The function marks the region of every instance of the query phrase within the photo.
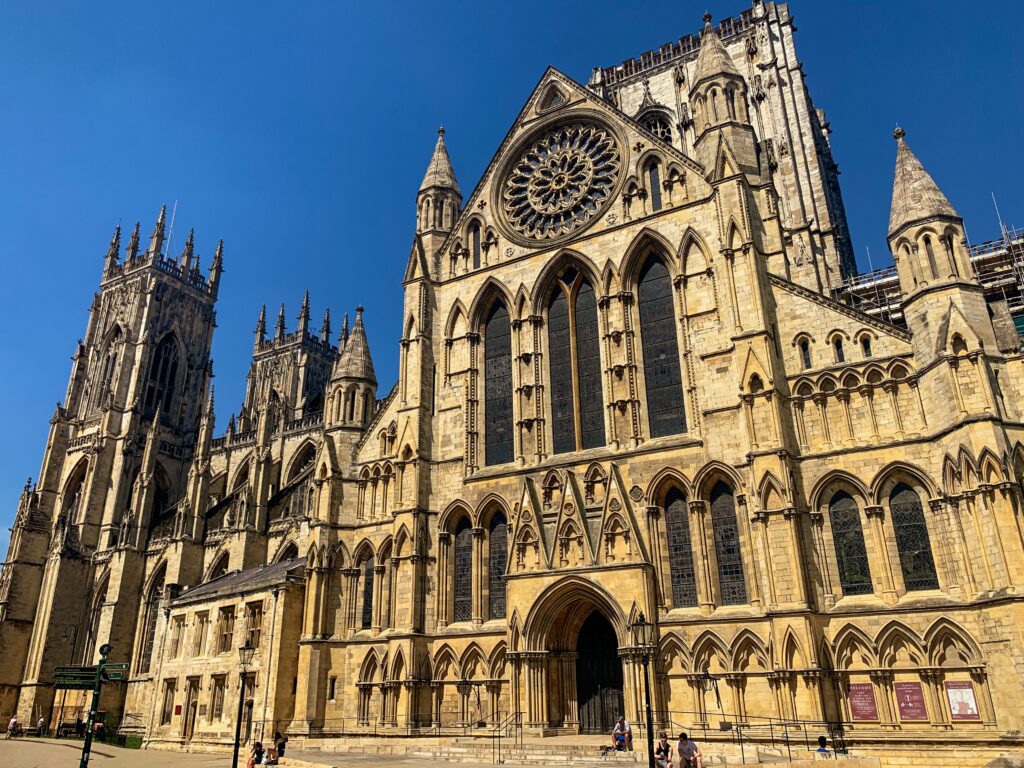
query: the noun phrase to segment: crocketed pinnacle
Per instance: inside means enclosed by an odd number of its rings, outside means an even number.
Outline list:
[[[897,151],[892,199],[888,232],[891,237],[908,224],[938,216],[942,216],[959,219],[960,217],[938,186],[906,143],[904,130],[897,127],[893,134],[897,142]]]
[[[461,195],[444,139],[444,128],[440,127],[438,131],[438,137],[433,154],[420,187],[421,192],[431,188],[450,188]]]
[[[356,320],[343,350],[339,356],[336,373],[336,377],[366,381],[376,384],[376,378],[363,323],[363,306],[358,306],[356,313]]]
[[[707,79],[724,74],[740,77],[740,75],[719,36],[717,31],[712,26],[710,13],[704,15],[705,26],[701,34],[701,44],[696,61],[695,72],[691,82],[695,86]]]

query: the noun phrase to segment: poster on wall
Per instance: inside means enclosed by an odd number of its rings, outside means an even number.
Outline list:
[[[879,721],[872,683],[851,683],[848,687],[848,696],[851,720],[856,721]]]
[[[925,722],[929,720],[922,685],[918,682],[896,682],[894,686],[901,721],[908,722]]]
[[[972,720],[981,720],[972,681],[946,681],[944,685],[950,708],[951,719],[955,721]]]

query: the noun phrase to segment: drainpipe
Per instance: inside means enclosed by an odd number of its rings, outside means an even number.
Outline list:
[[[280,588],[275,588],[272,593],[274,598],[274,604],[272,618],[272,622],[268,647],[266,666],[266,678],[264,682],[264,702],[263,702],[260,728],[260,740],[263,740],[265,733],[265,726],[271,675],[271,667],[274,644],[276,637],[275,633],[278,601]]]

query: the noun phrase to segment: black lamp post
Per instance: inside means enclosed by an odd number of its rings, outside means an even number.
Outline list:
[[[241,728],[245,695],[245,687],[247,675],[247,670],[252,660],[255,650],[248,638],[244,645],[238,648],[240,664],[240,677],[239,700],[237,715],[232,763],[230,768],[236,768],[238,763],[241,735]]]
[[[650,659],[654,652],[654,625],[646,620],[645,615],[641,612],[636,620],[631,626],[634,643],[641,655],[644,671],[644,680],[646,715],[646,733],[648,764],[649,768],[654,768],[655,764],[654,757],[653,723],[649,677],[649,665]]]
[[[722,707],[717,677],[711,674],[709,668],[706,668],[701,677],[705,691],[713,690],[715,694],[716,702],[719,710],[721,711]]]

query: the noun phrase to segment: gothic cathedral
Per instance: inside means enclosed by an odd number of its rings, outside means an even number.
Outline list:
[[[127,681],[105,685],[101,706],[109,724],[154,746],[229,746],[241,697],[246,738],[266,738],[277,729],[311,745],[345,734],[487,729],[508,721],[530,734],[608,733],[618,712],[641,724],[643,672],[631,626],[644,613],[657,631],[651,683],[657,727],[672,729],[787,720],[841,723],[860,742],[994,744],[1024,729],[1023,601],[1024,357],[973,271],[962,220],[898,130],[888,241],[896,263],[905,322],[897,324],[841,300],[840,285],[856,271],[824,113],[812,105],[797,58],[788,7],[756,0],[748,11],[619,65],[595,70],[585,86],[552,69],[545,72],[475,187],[463,198],[441,130],[415,203],[415,232],[407,261],[397,384],[379,391],[361,309],[333,335],[329,315],[312,327],[307,295],[292,331],[283,306],[272,331],[260,310],[244,402],[216,436],[210,353],[224,249],[203,273],[191,235],[179,257],[166,253],[163,211],[148,242],[114,233],[63,402],[54,411],[39,478],[23,490],[0,583],[0,710],[28,721],[73,722],[85,698],[53,687],[56,666],[94,663],[103,643],[131,667]],[[247,642],[256,650],[245,685],[239,684],[237,648]]]

